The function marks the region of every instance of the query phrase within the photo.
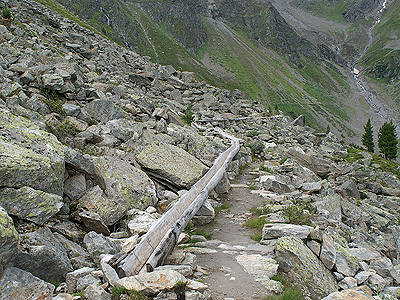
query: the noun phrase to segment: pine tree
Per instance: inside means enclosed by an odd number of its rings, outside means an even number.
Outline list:
[[[398,142],[396,134],[396,130],[395,126],[392,121],[388,122],[385,122],[379,130],[378,139],[378,145],[380,150],[386,159],[393,160],[391,159],[396,159],[397,155],[397,146]]]
[[[364,126],[364,129],[365,131],[362,137],[362,144],[366,147],[369,152],[373,153],[374,151],[373,131],[373,129],[369,118],[367,122]]]

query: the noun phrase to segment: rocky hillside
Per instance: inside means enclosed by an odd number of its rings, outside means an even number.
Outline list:
[[[79,2],[63,0],[59,2],[81,16],[90,24],[119,43],[140,54],[152,57],[153,61],[166,65],[170,64],[177,70],[195,71],[199,79],[221,88],[240,89],[246,92],[255,100],[263,103],[265,108],[278,106],[285,114],[295,118],[301,114],[305,115],[307,124],[322,130],[328,126],[338,135],[344,134],[349,141],[358,142],[362,131],[362,126],[368,118],[370,112],[364,98],[360,98],[358,90],[346,61],[352,62],[364,48],[367,42],[365,33],[369,26],[361,20],[350,26],[324,21],[325,27],[321,28],[304,23],[292,22],[296,17],[291,10],[279,8],[285,2],[273,3],[266,1],[218,1],[123,1],[113,0],[100,2],[88,0]],[[298,13],[306,20],[311,19],[308,11],[302,10]],[[343,50],[338,53],[337,46]],[[49,5],[50,1],[41,1]],[[345,21],[340,11],[339,16]]]
[[[213,126],[218,126],[242,139],[244,143],[225,176],[193,222],[204,224],[212,221],[223,194],[229,190],[229,182],[253,159],[259,159],[263,166],[257,170],[259,194],[268,199],[269,212],[262,217],[271,223],[264,225],[262,241],[279,265],[279,271],[295,279],[307,296],[322,298],[333,292],[356,287],[367,294],[398,293],[400,243],[399,239],[400,187],[398,165],[356,149],[351,149],[332,134],[319,133],[304,124],[303,115],[295,120],[280,113],[272,114],[242,91],[221,89],[196,80],[195,74],[154,63],[150,59],[111,42],[33,0],[10,1],[14,18],[10,28],[0,26],[0,299],[9,299],[128,299],[129,290],[137,290],[157,299],[177,299],[179,283],[186,282],[186,298],[191,299],[212,299],[212,292],[201,282],[208,275],[196,262],[195,250],[177,249],[168,260],[169,265],[160,267],[154,272],[120,279],[108,262],[113,254],[132,251],[154,222],[207,171],[229,142],[214,134]],[[184,236],[181,242],[191,241],[198,248],[195,237]],[[325,284],[327,288],[314,293],[313,287]],[[313,266],[305,277],[300,272],[308,268],[310,261]],[[202,122],[211,119],[220,121]]]

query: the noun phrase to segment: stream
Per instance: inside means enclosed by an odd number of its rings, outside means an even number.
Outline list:
[[[383,101],[382,101],[370,86],[355,64],[352,68],[352,73],[356,84],[360,92],[369,106],[371,111],[370,116],[372,122],[375,128],[379,128],[386,122],[393,121],[397,128],[400,128],[400,123],[398,119],[398,113],[395,109],[390,107]],[[367,44],[357,60],[358,62],[366,52],[371,45],[373,40],[372,32],[376,25],[381,22],[381,17],[383,13],[387,8],[388,0],[385,0],[377,14],[375,21],[368,31],[368,40]]]

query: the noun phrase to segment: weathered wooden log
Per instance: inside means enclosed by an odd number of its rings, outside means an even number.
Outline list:
[[[219,182],[226,170],[230,162],[240,149],[239,139],[227,134],[218,128],[218,133],[223,137],[231,139],[232,145],[215,160],[213,165],[205,175],[197,182],[193,186],[188,192],[183,195],[175,205],[158,219],[134,250],[121,260],[116,259],[114,264],[120,277],[135,275],[140,272],[145,265],[149,271],[164,261],[165,257],[172,251],[177,241],[179,235],[193,216],[194,216],[207,198],[209,193]]]

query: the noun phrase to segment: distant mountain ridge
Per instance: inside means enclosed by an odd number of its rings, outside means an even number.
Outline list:
[[[300,114],[306,115],[307,123],[322,130],[329,125],[333,132],[357,142],[362,132],[362,126],[373,113],[367,101],[360,96],[360,91],[350,72],[360,56],[367,50],[357,67],[375,78],[392,78],[391,87],[376,81],[371,83],[378,94],[384,95],[397,90],[399,61],[396,51],[388,56],[369,51],[378,41],[373,40],[369,30],[384,1],[370,0],[351,1],[343,0],[286,1],[224,0],[134,0],[130,1],[110,0],[85,0],[77,2],[70,0],[57,0],[63,5],[78,14],[91,25],[115,41],[143,55],[147,55],[160,64],[170,64],[179,70],[195,70],[197,78],[217,86],[230,89],[239,88],[250,94],[254,100],[259,100],[269,107],[277,106],[286,113],[294,117]],[[383,96],[383,101],[391,107],[394,99]],[[399,6],[394,2],[389,5],[390,11]],[[376,127],[384,121],[376,119]],[[377,62],[372,58],[382,56]]]

